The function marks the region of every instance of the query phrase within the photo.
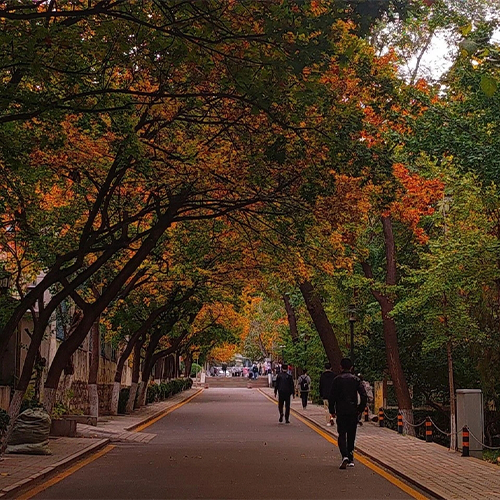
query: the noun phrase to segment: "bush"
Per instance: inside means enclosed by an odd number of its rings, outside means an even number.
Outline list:
[[[32,409],[41,408],[44,406],[38,400],[34,399],[23,399],[19,413],[21,413],[28,409]]]
[[[201,371],[202,371],[202,367],[198,364],[196,363],[192,363],[190,377],[196,377],[197,374]]]
[[[192,379],[188,378],[181,378],[168,381],[160,384],[152,383],[148,387],[146,398],[146,403],[148,404],[164,400],[171,396],[183,391],[191,388],[193,383]]]

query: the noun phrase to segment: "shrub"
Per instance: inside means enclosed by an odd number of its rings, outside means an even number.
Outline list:
[[[161,401],[167,399],[167,398],[184,390],[191,388],[193,383],[192,379],[188,378],[180,378],[161,383],[161,384],[152,383],[148,387],[146,398],[146,403],[149,404],[153,402]]]
[[[195,363],[192,363],[190,377],[195,377],[202,369],[202,368],[199,364]]]
[[[53,407],[52,411],[51,418],[56,419],[60,419],[61,416],[69,413],[69,409],[65,404],[60,402],[56,402]]]
[[[21,413],[28,409],[31,409],[40,408],[44,406],[38,400],[34,399],[23,399],[19,413]]]

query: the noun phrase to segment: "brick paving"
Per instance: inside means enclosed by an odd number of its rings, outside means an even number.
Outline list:
[[[9,454],[4,456],[0,463],[0,497],[11,494],[28,483],[40,479],[64,466],[68,465],[78,459],[88,454],[92,453],[106,445],[110,441],[107,439],[98,439],[55,437],[49,439],[49,445],[52,455],[46,455],[42,456]]]
[[[77,425],[78,438],[60,437],[51,437],[48,444],[53,455],[39,456],[6,454],[0,461],[0,498],[14,495],[18,490],[26,488],[30,482],[37,481],[62,469],[103,447],[111,441],[142,442],[150,442],[157,434],[134,431],[138,427],[160,416],[178,404],[196,394],[201,389],[190,389],[161,402],[155,403],[134,411],[131,415],[103,417],[98,423],[97,427],[81,424]]]
[[[363,426],[358,428],[356,442],[356,450],[404,478],[437,498],[458,500],[473,499],[491,500],[500,499],[500,467],[473,457],[462,457],[460,453],[451,451],[444,447],[435,443],[429,443],[413,437],[405,436],[371,422],[364,422]],[[305,410],[302,407],[300,398],[295,398],[292,402],[292,410],[336,437],[336,426],[327,427],[324,406],[309,404]],[[274,399],[273,389],[264,388],[259,390]]]

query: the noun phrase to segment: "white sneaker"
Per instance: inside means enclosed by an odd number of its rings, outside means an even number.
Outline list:
[[[333,423],[329,422],[325,425],[328,426],[332,426],[332,424]]]
[[[347,465],[347,467],[351,468],[355,466],[354,462],[349,462]]]
[[[344,457],[339,467],[339,469],[346,469],[347,467],[348,462],[349,464],[349,459],[346,457]]]

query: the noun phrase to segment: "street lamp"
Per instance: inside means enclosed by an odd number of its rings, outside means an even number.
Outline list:
[[[348,311],[349,313],[350,335],[350,357],[353,364],[354,366],[354,324],[356,320],[355,314],[356,308],[355,310],[355,305],[351,304],[350,303]]]

